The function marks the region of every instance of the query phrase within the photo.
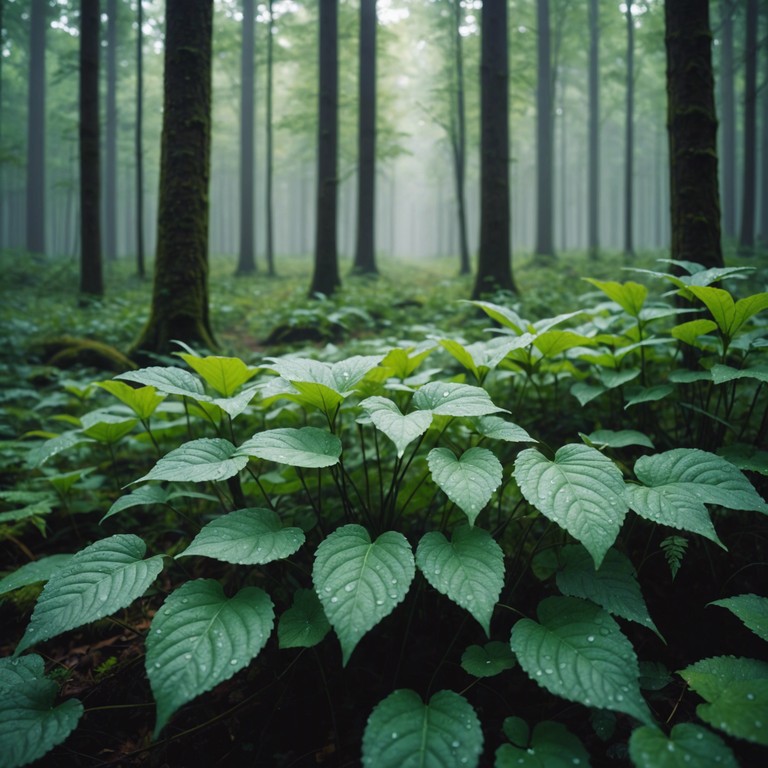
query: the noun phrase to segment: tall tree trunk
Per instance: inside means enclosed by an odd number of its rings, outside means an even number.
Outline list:
[[[736,237],[736,157],[734,71],[733,32],[733,18],[735,6],[734,0],[720,0],[720,25],[721,29],[720,52],[720,110],[721,140],[720,144],[722,175],[722,196],[723,234],[730,239]]]
[[[356,273],[373,275],[377,273],[375,254],[376,121],[376,33],[377,23],[376,0],[361,0],[360,6],[359,49],[359,93],[357,239],[353,269]]]
[[[624,207],[624,258],[631,258],[634,254],[633,220],[634,196],[633,192],[634,188],[634,21],[631,3],[627,3],[625,13],[627,37],[626,72],[625,150]]]
[[[168,354],[175,340],[212,349],[216,347],[209,319],[208,292],[208,240],[209,210],[208,203],[211,109],[211,50],[213,15],[213,0],[167,0],[164,81],[163,124],[161,146],[157,241],[152,302],[149,320],[134,348],[134,353],[147,352]]]
[[[30,19],[30,43],[28,97],[26,204],[26,250],[32,253],[44,254],[46,249],[45,224],[46,203],[45,196],[45,100],[46,66],[45,59],[47,16],[47,0],[31,0]]]
[[[761,167],[760,176],[761,188],[759,225],[760,241],[763,248],[768,247],[768,46],[764,43],[762,47],[763,55],[764,78],[761,90],[761,103],[762,107],[761,126]],[[768,14],[766,14],[766,25],[768,28]]]
[[[99,78],[100,22],[99,0],[81,0],[80,59],[80,123],[79,127],[80,161],[81,260],[80,267],[80,291],[83,297],[103,295],[100,213],[100,142],[99,119]]]
[[[460,266],[459,275],[467,275],[471,273],[467,228],[465,183],[466,169],[466,124],[464,78],[463,47],[461,31],[460,31],[463,18],[462,8],[460,0],[452,0],[454,16],[452,28],[454,59],[455,87],[456,101],[455,106],[455,136],[452,140],[459,234]]]
[[[276,273],[274,259],[273,208],[273,66],[274,23],[273,1],[268,0],[268,11],[267,68],[266,97],[266,185],[265,202],[266,258],[268,275],[273,277]]]
[[[137,7],[136,75],[136,103],[135,146],[136,181],[136,244],[137,274],[142,279],[146,276],[144,241],[144,218],[143,141],[143,15],[142,0],[138,0]]]
[[[254,62],[255,40],[255,0],[242,0],[242,13],[241,91],[240,140],[240,234],[239,257],[236,274],[241,276],[251,274],[256,271],[254,239],[254,201],[255,145],[254,128],[255,82]]]
[[[316,225],[314,270],[309,295],[321,294],[330,296],[341,284],[338,267],[337,242],[337,205],[338,189],[337,166],[338,142],[338,0],[323,0],[319,4],[319,100],[318,114]]]
[[[553,86],[549,0],[537,0],[537,87],[536,92],[537,120],[537,213],[536,218],[537,226],[534,253],[539,256],[551,257],[555,255],[553,236],[553,127],[552,90]]]
[[[473,293],[475,298],[499,289],[516,291],[512,275],[510,241],[509,134],[508,115],[508,61],[507,0],[485,0],[482,10],[481,47],[481,175],[480,185],[481,203],[480,241],[477,273]]]
[[[741,221],[739,240],[739,252],[748,255],[752,254],[755,242],[755,214],[756,168],[757,164],[756,149],[757,58],[757,41],[758,11],[757,0],[747,0],[746,11],[745,80],[744,111],[744,164]]]
[[[117,0],[107,0],[107,78],[106,101],[106,156],[104,209],[105,213],[105,258],[109,263],[117,258],[117,100],[116,94],[117,86]]]
[[[598,259],[599,249],[600,169],[599,139],[600,131],[599,117],[600,113],[599,104],[599,0],[589,0],[589,56],[588,91],[589,95],[588,158],[588,250],[591,259]]]
[[[673,259],[694,261],[709,267],[722,267],[718,173],[716,147],[717,120],[715,110],[708,0],[678,0],[665,3],[665,38],[667,54],[667,77],[672,243],[671,254]]]

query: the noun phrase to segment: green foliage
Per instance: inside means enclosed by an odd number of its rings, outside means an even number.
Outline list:
[[[636,765],[735,764],[741,746],[765,747],[768,660],[742,657],[690,658],[671,617],[705,605],[713,628],[723,607],[743,622],[735,626],[757,644],[767,639],[764,592],[757,577],[766,522],[764,442],[768,425],[764,296],[738,298],[710,284],[733,273],[690,269],[686,279],[655,273],[714,318],[697,324],[645,285],[593,279],[602,303],[531,322],[522,305],[470,302],[501,326],[489,338],[486,318],[464,316],[461,335],[414,325],[424,342],[378,339],[315,351],[315,356],[275,355],[260,360],[181,353],[183,365],[156,365],[105,379],[58,381],[17,419],[25,455],[14,458],[14,491],[3,492],[0,537],[18,564],[0,579],[6,609],[22,616],[36,598],[27,627],[8,644],[17,657],[0,660],[7,721],[23,735],[2,765],[26,765],[67,738],[83,711],[75,699],[59,704],[41,657],[23,653],[34,644],[64,643],[115,622],[142,637],[147,703],[154,698],[156,741],[176,722],[194,730],[230,694],[235,707],[269,699],[260,686],[281,685],[280,702],[342,690],[355,716],[346,747],[370,766],[587,765],[601,757],[595,733]],[[99,685],[109,687],[124,663],[117,654],[99,660]],[[716,580],[716,589],[684,592],[687,578]],[[44,531],[58,546],[48,550],[39,539]],[[331,736],[341,746],[345,722]],[[238,693],[247,683],[259,694]]]

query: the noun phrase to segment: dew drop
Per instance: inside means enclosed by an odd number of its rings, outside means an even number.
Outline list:
[[[376,605],[382,605],[384,604],[384,600],[382,599],[378,599],[374,602],[376,602]]]
[[[587,642],[591,643],[595,641],[595,639],[594,635],[589,635],[587,638]]]
[[[161,667],[161,663],[156,661],[154,667],[159,669]]]
[[[333,595],[330,602],[333,603],[337,603],[338,601],[338,597],[334,596]]]
[[[449,396],[449,392],[448,391],[444,391],[442,396],[445,398]]]
[[[670,742],[668,742],[667,747],[668,751],[672,752],[675,751],[675,747],[674,743]]]
[[[458,748],[460,746],[460,742],[458,740],[454,740],[451,745],[454,749]]]
[[[184,657],[186,660],[190,660],[192,658],[192,654],[190,653],[188,653],[184,655]]]
[[[581,762],[580,758],[576,757],[575,756],[572,760],[572,764],[577,765],[579,765]]]
[[[392,599],[397,599],[398,596],[397,593],[391,592],[390,594],[389,592],[389,597]]]
[[[230,661],[230,665],[236,665],[238,662],[238,660],[236,659],[231,659]]]
[[[330,586],[326,586],[325,588],[324,586],[324,590],[326,593],[330,593],[332,591]]]
[[[162,634],[162,629],[156,629],[155,632],[157,635]]]
[[[755,697],[754,693],[750,693],[752,692],[746,694],[746,698],[751,701],[755,699]]]
[[[354,584],[352,583],[348,583],[344,588],[346,592],[349,592],[353,591],[354,588]]]
[[[394,739],[395,739],[398,737],[398,733],[396,732],[392,732],[391,734],[391,738]]]
[[[182,604],[187,604],[189,601],[189,599],[187,598],[183,598],[181,601]]]
[[[434,574],[436,575],[440,575],[441,571],[442,570],[438,567],[437,566],[434,570]]]

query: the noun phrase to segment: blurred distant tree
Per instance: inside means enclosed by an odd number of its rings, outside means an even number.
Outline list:
[[[142,0],[138,0],[137,5],[136,73],[136,92],[135,143],[136,193],[136,247],[137,273],[140,278],[145,278],[144,225],[144,209],[143,178],[144,174],[143,151],[143,11]]]
[[[668,113],[672,242],[672,259],[695,261],[709,267],[723,267],[720,228],[720,215],[716,142],[717,120],[715,110],[708,0],[678,0],[665,3],[665,22],[666,26]]]
[[[376,163],[376,39],[377,22],[376,0],[360,0],[359,65],[358,153],[358,184],[357,239],[353,271],[362,274],[377,274],[375,255],[375,197]]]
[[[757,90],[757,56],[758,10],[757,0],[747,0],[746,7],[745,75],[743,144],[744,148],[743,157],[743,187],[741,205],[741,222],[739,236],[739,251],[746,255],[751,255],[755,242],[756,177],[757,159],[756,152]]]
[[[309,294],[331,295],[341,284],[338,267],[337,243],[338,141],[338,0],[323,0],[319,5],[319,89],[318,108],[316,228],[314,270]]]
[[[274,68],[274,37],[275,31],[273,1],[268,0],[267,10],[268,14],[268,19],[266,91],[266,179],[265,212],[266,258],[268,274],[273,277],[276,273],[274,259],[274,226],[273,203],[273,175],[274,159],[273,136],[273,90]]]
[[[506,0],[485,0],[482,8],[481,27],[481,202],[480,241],[477,273],[473,293],[475,299],[498,289],[515,291],[511,265],[510,232],[508,80],[508,26]]]
[[[255,139],[254,134],[255,70],[254,56],[255,42],[255,0],[242,0],[241,94],[240,137],[240,240],[239,257],[236,274],[241,275],[252,274],[256,269],[254,238]]]
[[[213,15],[213,0],[167,0],[163,115],[158,222],[158,235],[150,319],[132,350],[134,354],[143,352],[168,353],[174,340],[213,349],[217,346],[210,326],[208,296],[208,200],[211,112],[211,54]]]
[[[625,122],[625,167],[624,190],[624,258],[632,257],[634,253],[634,224],[633,220],[634,204],[634,91],[635,87],[634,56],[635,52],[634,35],[634,19],[632,9],[632,2],[627,2],[625,8],[626,29],[627,35],[626,64],[626,99]]]
[[[100,169],[99,80],[100,20],[99,0],[81,0],[80,7],[80,124],[79,129],[80,165],[81,262],[80,267],[80,291],[83,298],[103,295],[100,213],[101,209],[100,190],[101,186]]]
[[[730,239],[736,235],[736,149],[735,126],[734,61],[733,20],[736,5],[734,0],[720,0],[719,5],[720,16],[719,77],[719,87],[720,153],[722,173],[722,219],[723,234]]]
[[[105,123],[106,143],[105,193],[104,198],[105,221],[104,254],[108,262],[117,259],[117,93],[117,40],[118,4],[117,0],[107,0],[107,35],[106,56],[107,60],[106,117]]]
[[[31,0],[29,24],[30,33],[28,97],[27,149],[26,216],[26,247],[29,252],[41,254],[45,253],[45,200],[46,196],[45,171],[46,100],[45,95],[46,73],[46,31],[48,23],[47,14],[48,4],[46,0]]]
[[[589,0],[589,13],[588,17],[589,31],[588,94],[589,107],[588,130],[588,206],[587,211],[588,219],[587,244],[590,257],[594,259],[598,256],[600,247],[599,226],[599,185],[600,173],[599,150],[600,123],[599,90],[599,41],[600,35],[599,12],[599,0]]]

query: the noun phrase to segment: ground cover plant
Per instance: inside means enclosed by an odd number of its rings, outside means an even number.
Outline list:
[[[26,367],[6,353],[6,375],[19,379],[3,393],[6,416],[0,544],[7,573],[0,582],[4,658],[0,659],[0,765],[188,764],[202,748],[220,765],[518,766],[627,765],[643,767],[756,765],[768,755],[768,593],[766,589],[767,293],[753,290],[763,279],[748,266],[717,270],[662,261],[639,271],[591,277],[575,304],[556,308],[533,290],[528,305],[503,295],[436,308],[408,326],[369,303],[291,309],[247,338],[259,340],[246,352],[214,355],[180,346],[178,356],[111,375]],[[285,349],[287,329],[317,325],[318,316],[331,320],[313,348]],[[415,316],[421,296],[409,296],[403,311]],[[279,325],[272,348],[262,344]],[[45,385],[36,393],[21,380]]]

